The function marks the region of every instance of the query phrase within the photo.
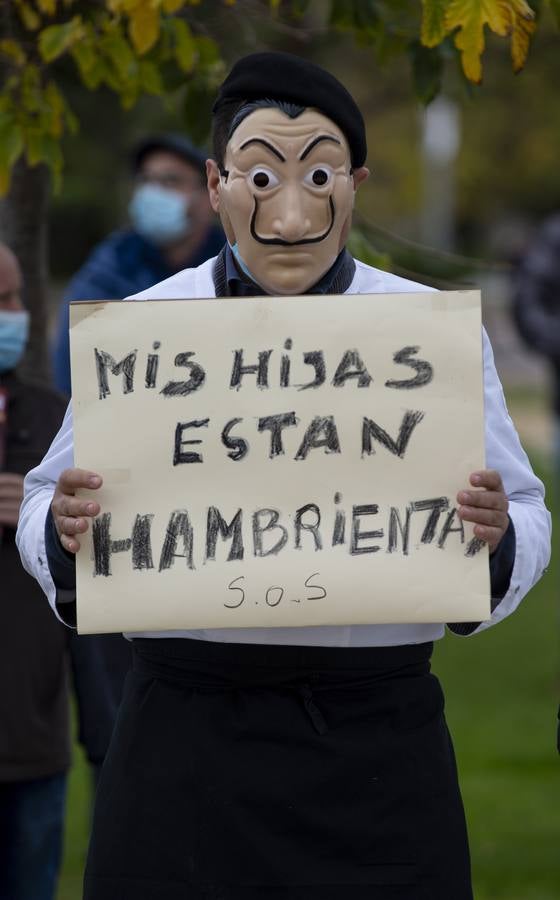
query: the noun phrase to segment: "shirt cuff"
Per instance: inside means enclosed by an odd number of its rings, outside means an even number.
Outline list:
[[[76,585],[76,569],[75,556],[64,549],[61,543],[55,526],[51,508],[49,507],[45,523],[45,546],[50,573],[56,588],[64,590],[74,590]]]
[[[496,549],[489,557],[491,596],[491,613],[495,610],[508,591],[515,560],[516,546],[515,530],[512,519],[508,517],[509,519],[508,527]],[[457,635],[467,636],[471,634],[480,626],[480,622],[474,623],[448,623],[448,628]]]

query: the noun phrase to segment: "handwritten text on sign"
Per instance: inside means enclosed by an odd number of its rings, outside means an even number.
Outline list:
[[[358,296],[90,303],[72,305],[71,333],[76,465],[101,473],[105,482],[99,494],[101,512],[83,543],[78,562],[78,616],[80,631],[151,630],[220,627],[480,620],[489,615],[487,554],[456,514],[455,496],[473,470],[484,466],[479,295],[473,292]]]

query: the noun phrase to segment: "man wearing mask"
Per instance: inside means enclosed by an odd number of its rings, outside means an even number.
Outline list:
[[[63,398],[48,388],[27,384],[14,373],[26,345],[30,318],[21,301],[21,274],[15,255],[0,243],[0,571],[2,618],[0,637],[0,900],[54,900],[62,846],[66,776],[70,760],[67,670],[67,630],[44,611],[44,601],[35,581],[23,570],[14,540],[23,490],[24,474],[42,458],[62,421],[65,405]]]
[[[94,249],[87,260],[71,281],[61,306],[54,350],[54,370],[56,387],[68,396],[71,392],[69,350],[69,300],[120,299],[147,288],[184,268],[198,266],[218,252],[223,244],[224,238],[208,200],[205,177],[205,155],[181,135],[164,134],[146,138],[133,151],[131,161],[135,184],[129,207],[130,227],[113,233]]]
[[[307,627],[229,628],[132,634],[134,663],[99,787],[85,883],[84,900],[330,900],[472,900],[468,845],[454,756],[443,712],[443,694],[429,667],[434,640],[444,637],[443,623]],[[221,87],[214,109],[214,158],[207,163],[209,195],[229,240],[216,259],[178,274],[132,299],[319,294],[360,294],[415,292],[430,289],[360,263],[345,248],[356,190],[367,177],[365,125],[350,93],[328,72],[303,59],[283,53],[257,53],[238,61]],[[543,485],[533,473],[508,416],[487,336],[483,334],[487,469],[473,473],[457,495],[458,513],[489,546],[492,611],[488,621],[448,626],[459,634],[471,634],[493,625],[513,611],[541,574],[550,553],[550,519],[543,503]],[[95,492],[102,478],[74,467],[71,409],[47,457],[28,477],[18,536],[23,562],[41,582],[57,615],[71,624],[75,616],[71,556],[79,550],[80,537],[101,510]]]
[[[87,261],[71,281],[60,310],[54,357],[55,384],[63,393],[70,394],[69,324],[69,300],[119,299],[149,287],[185,267],[197,266],[216,254],[223,245],[224,237],[209,203],[205,181],[205,155],[181,135],[164,134],[146,138],[134,150],[131,161],[136,183],[128,209],[131,227],[112,234],[94,249]],[[74,685],[77,701],[79,737],[92,768],[93,780],[97,782],[110,739],[122,692],[123,681],[130,663],[130,646],[118,635],[73,637],[70,645]]]

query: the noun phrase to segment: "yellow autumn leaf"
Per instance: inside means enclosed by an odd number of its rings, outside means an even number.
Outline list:
[[[514,72],[519,72],[523,67],[527,57],[530,41],[533,34],[536,29],[536,24],[533,18],[528,18],[524,15],[518,13],[515,17],[511,41],[511,54]]]
[[[160,28],[160,13],[158,9],[146,2],[142,2],[137,5],[128,12],[129,18],[129,33],[131,41],[134,47],[139,54],[143,54],[150,50],[157,40],[159,36]]]
[[[167,13],[172,14],[178,11],[184,4],[185,0],[162,0],[162,9]]]
[[[481,57],[485,44],[484,30],[486,25],[499,36],[504,37],[515,33],[515,24],[518,18],[529,21],[533,18],[533,12],[525,0],[453,0],[449,4],[445,18],[447,32],[457,31],[454,39],[456,47],[460,50],[463,69],[468,79],[479,84],[482,79]]]
[[[39,11],[47,15],[52,16],[56,13],[57,0],[35,0],[35,4]]]
[[[15,3],[18,14],[25,28],[30,31],[37,30],[41,25],[41,21],[40,17],[37,13],[31,6],[31,5],[23,0],[15,0]]]
[[[448,4],[448,0],[422,0],[423,12],[421,30],[421,41],[424,46],[429,47],[434,47],[443,41],[447,33],[446,20],[446,11]]]
[[[20,44],[16,41],[11,39],[4,39],[0,41],[0,55],[9,58],[16,65],[20,67],[25,65],[27,60],[26,55]]]
[[[149,7],[154,8],[160,5],[160,0],[120,0],[119,4],[122,10],[130,14],[140,7]]]

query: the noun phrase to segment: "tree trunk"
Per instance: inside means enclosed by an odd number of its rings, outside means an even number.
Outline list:
[[[23,293],[24,302],[31,315],[30,337],[25,357],[21,366],[22,373],[31,379],[50,382],[51,372],[47,343],[48,258],[47,249],[47,221],[50,181],[48,169],[43,164],[31,167],[21,158],[13,168],[10,189],[7,195],[0,202],[0,237],[16,254],[22,270],[24,286]]]

